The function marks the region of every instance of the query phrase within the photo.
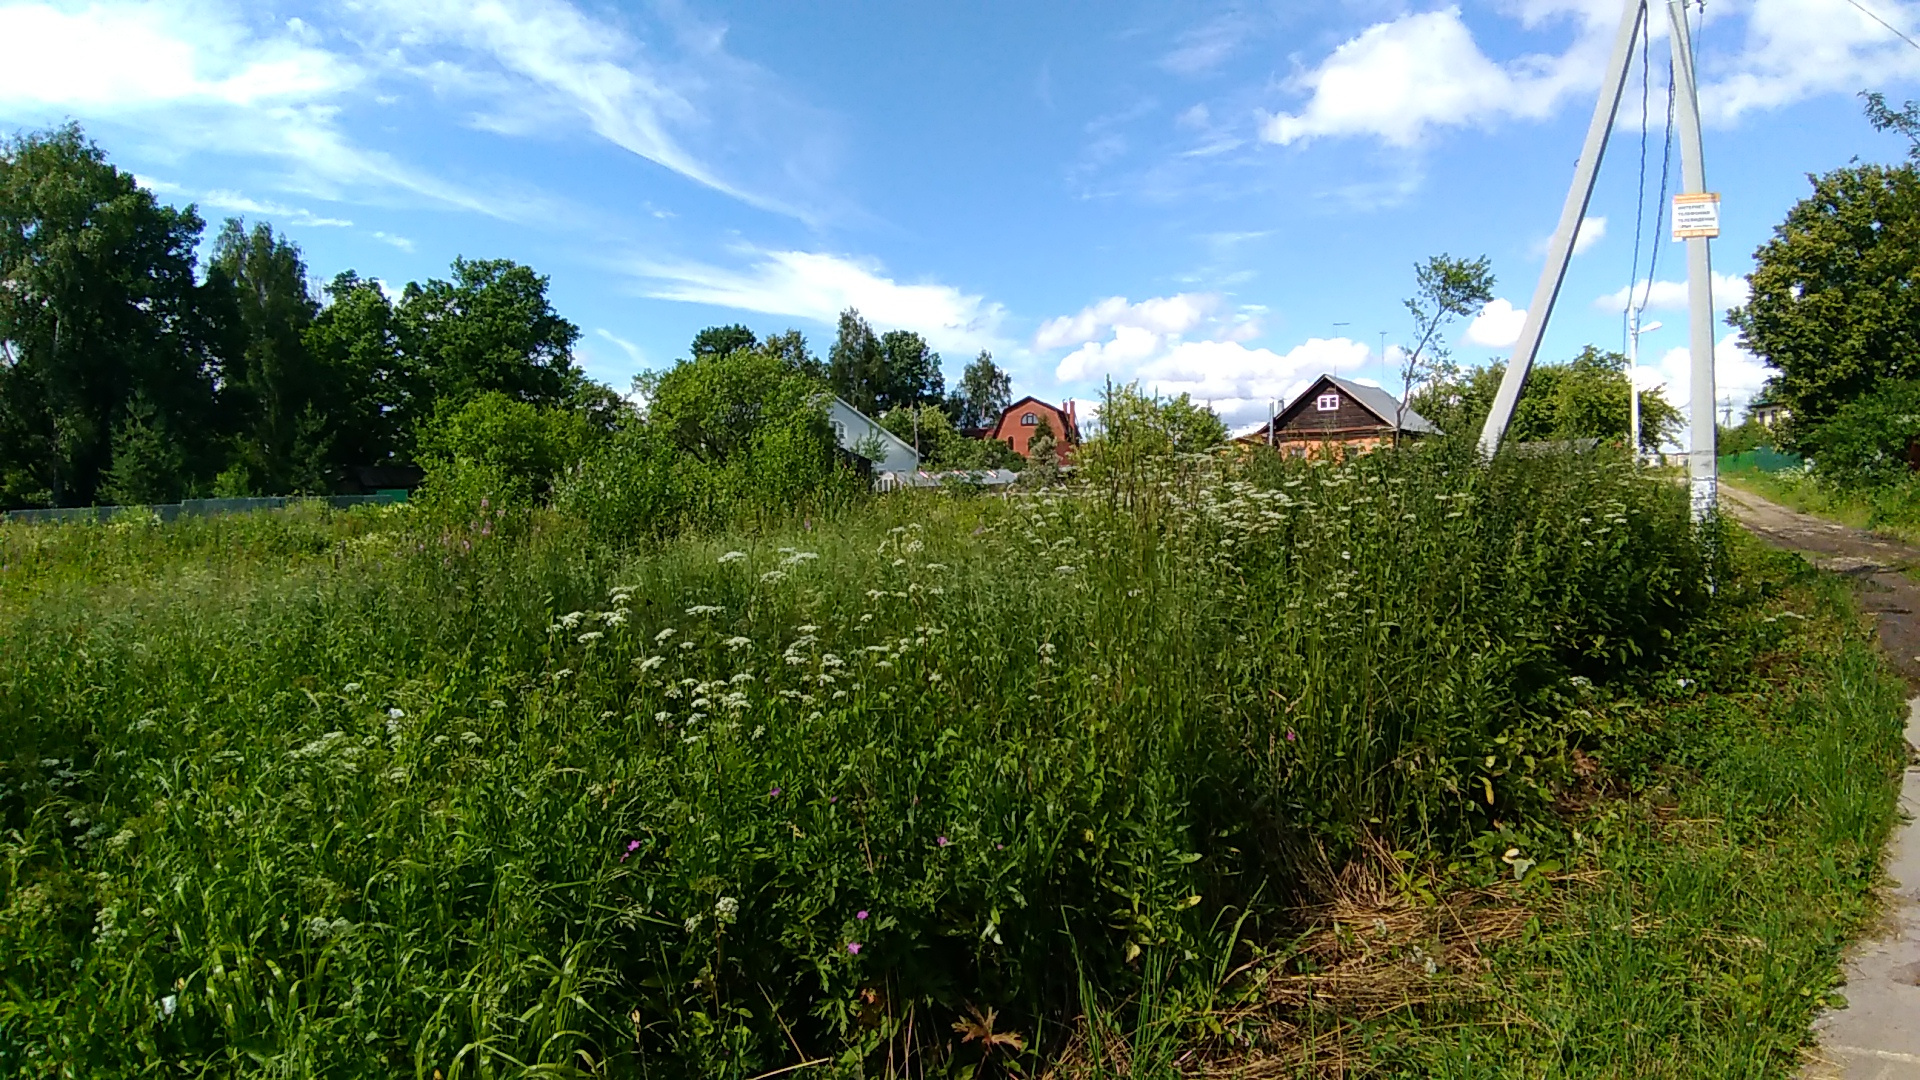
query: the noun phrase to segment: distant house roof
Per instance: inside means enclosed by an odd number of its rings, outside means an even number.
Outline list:
[[[1333,384],[1379,418],[1388,427],[1419,434],[1439,434],[1439,429],[1409,406],[1402,409],[1401,402],[1384,388],[1362,384],[1326,373],[1316,383],[1323,381]],[[1309,387],[1307,393],[1311,393],[1317,387]]]
[[[1359,383],[1329,374],[1322,374],[1309,383],[1303,391],[1280,408],[1272,421],[1256,425],[1234,439],[1243,444],[1259,444],[1268,442],[1270,425],[1277,428],[1276,434],[1295,439],[1303,433],[1292,425],[1306,410],[1308,404],[1326,388],[1335,389],[1362,414],[1373,419],[1381,428],[1416,435],[1437,434],[1440,430],[1410,407],[1402,408],[1398,399],[1384,389]],[[1343,431],[1348,438],[1363,431],[1350,425],[1344,428],[1316,429],[1323,438]]]
[[[912,446],[836,395],[829,404],[829,414],[840,448],[850,453],[860,454],[858,448],[871,440],[876,440],[882,457],[872,462],[882,472],[910,471],[918,468],[920,456]]]

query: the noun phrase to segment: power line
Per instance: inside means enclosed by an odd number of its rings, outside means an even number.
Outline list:
[[[1856,0],[1846,0],[1850,5],[1878,23],[1910,46],[1920,51],[1920,44]]]
[[[1632,295],[1638,281],[1638,260],[1641,252],[1645,197],[1650,86],[1650,49],[1651,27],[1647,24],[1650,16],[1648,5],[1644,2],[1640,4],[1643,84],[1635,229],[1627,296],[1629,301],[1622,306],[1622,351],[1627,352]]]

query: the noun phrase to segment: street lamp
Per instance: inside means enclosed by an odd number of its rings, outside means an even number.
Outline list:
[[[1638,343],[1640,334],[1661,329],[1663,324],[1658,320],[1641,327],[1638,311],[1629,311],[1629,385],[1630,407],[1630,450],[1636,461],[1640,461],[1640,412],[1637,382],[1638,360]]]

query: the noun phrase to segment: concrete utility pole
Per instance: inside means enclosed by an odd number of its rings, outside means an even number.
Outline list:
[[[1631,287],[1629,293],[1629,372],[1630,404],[1630,439],[1629,450],[1636,462],[1641,460],[1640,439],[1640,403],[1637,381],[1639,340],[1640,334],[1662,329],[1663,323],[1656,321],[1642,326],[1639,322],[1639,312],[1631,308]]]
[[[1674,111],[1678,122],[1683,173],[1683,194],[1675,199],[1675,232],[1686,236],[1688,266],[1691,364],[1689,477],[1692,514],[1696,522],[1714,512],[1717,502],[1717,434],[1715,425],[1714,314],[1711,291],[1710,237],[1718,233],[1717,198],[1709,202],[1704,175],[1703,154],[1691,39],[1686,14],[1686,0],[1668,0],[1671,28],[1671,51],[1677,98]],[[1678,208],[1684,200],[1695,206],[1713,206],[1711,227],[1683,229]]]
[[[1549,243],[1547,259],[1515,347],[1482,431],[1480,445],[1482,455],[1491,459],[1504,437],[1538,351],[1541,338],[1564,278],[1578,230],[1586,211],[1632,60],[1632,49],[1642,25],[1646,0],[1627,0],[1578,164],[1555,232]]]

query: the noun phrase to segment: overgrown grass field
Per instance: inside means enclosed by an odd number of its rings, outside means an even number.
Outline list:
[[[1474,463],[1465,447],[1340,463],[1199,463],[1009,499],[923,493],[657,543],[596,534],[576,517],[468,496],[392,513],[300,511],[159,525],[0,528],[0,1070],[30,1075],[768,1076],[799,1066],[821,1075],[1170,1074],[1204,1057],[1321,1072],[1353,1051],[1381,1069],[1473,1075],[1490,1054],[1581,1075],[1632,1075],[1631,1062],[1712,1060],[1785,1067],[1863,898],[1892,810],[1898,695],[1834,612],[1792,695],[1763,695],[1769,660],[1810,630],[1774,612],[1785,571],[1703,556],[1679,488],[1597,456]],[[1391,852],[1401,899],[1433,908],[1462,881],[1530,907],[1531,943],[1476,949],[1477,965],[1402,941],[1393,956],[1442,981],[1465,974],[1550,1011],[1516,1028],[1481,995],[1358,1014],[1283,989],[1330,954],[1290,946],[1348,868]],[[1696,919],[1734,920],[1768,879],[1770,865],[1782,887],[1827,874],[1818,910],[1766,907],[1785,944],[1746,968],[1741,944],[1682,965],[1709,993],[1683,993],[1681,971],[1617,959],[1654,945],[1625,905],[1735,879]],[[1645,985],[1637,970],[1677,992],[1625,1008],[1646,1033],[1607,1051],[1617,1017],[1594,999]],[[1781,745],[1756,743],[1719,712],[1767,703]],[[1808,844],[1751,865],[1754,840],[1811,821]],[[1644,871],[1670,850],[1689,853],[1651,886]],[[1592,923],[1585,938],[1546,932],[1576,914]]]

